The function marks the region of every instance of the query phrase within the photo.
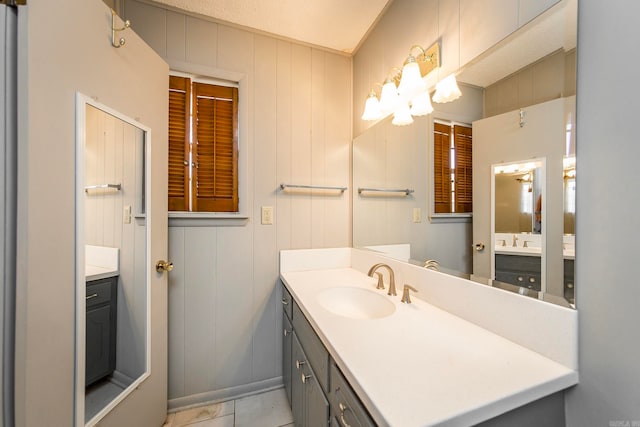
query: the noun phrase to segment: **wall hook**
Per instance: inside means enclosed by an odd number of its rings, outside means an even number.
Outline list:
[[[525,113],[526,112],[522,109],[520,109],[519,112],[519,125],[521,128],[524,127],[525,123],[524,119]]]
[[[131,25],[129,20],[124,21],[124,26],[120,28],[116,28],[116,20],[117,14],[113,9],[111,10],[112,16],[112,45],[117,48],[122,47],[126,42],[126,38],[122,37],[116,40],[116,35],[118,32],[126,30]]]

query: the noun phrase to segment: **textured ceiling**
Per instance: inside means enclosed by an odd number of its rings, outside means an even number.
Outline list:
[[[348,53],[353,52],[390,0],[217,0],[153,0],[160,3],[198,14],[256,29],[288,38]]]

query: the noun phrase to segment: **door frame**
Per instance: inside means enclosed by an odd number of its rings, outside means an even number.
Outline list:
[[[76,98],[76,198],[75,220],[76,224],[75,261],[76,288],[75,321],[76,326],[75,365],[75,415],[74,423],[75,427],[86,426],[93,426],[101,420],[114,408],[142,384],[151,374],[151,279],[153,272],[151,268],[153,264],[151,256],[151,226],[152,222],[151,207],[151,169],[150,165],[151,153],[151,129],[138,121],[123,114],[77,91]],[[84,149],[86,140],[86,108],[87,104],[94,107],[142,130],[144,134],[144,160],[146,166],[144,172],[145,241],[146,289],[146,311],[145,372],[137,378],[122,392],[100,411],[90,420],[85,423],[85,384],[86,308],[85,254],[84,205],[85,165]]]

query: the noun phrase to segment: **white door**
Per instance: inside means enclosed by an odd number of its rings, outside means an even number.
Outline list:
[[[15,425],[28,427],[85,425],[77,411],[76,371],[76,259],[75,223],[76,178],[76,93],[82,93],[150,128],[151,139],[147,159],[147,201],[152,217],[146,217],[148,231],[146,271],[149,282],[149,375],[99,422],[101,426],[160,426],[166,417],[167,399],[167,273],[156,273],[155,261],[167,259],[167,169],[168,65],[130,29],[118,33],[127,43],[119,48],[112,46],[111,10],[101,0],[60,0],[55,2],[31,1],[18,8],[18,192],[15,382]]]

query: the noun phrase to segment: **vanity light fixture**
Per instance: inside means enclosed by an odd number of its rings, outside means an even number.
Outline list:
[[[362,115],[362,120],[377,120],[390,114],[394,114],[392,125],[407,125],[413,122],[413,116],[423,116],[431,113],[433,109],[427,85],[424,79],[429,73],[440,66],[440,46],[438,41],[425,50],[419,45],[412,46],[402,70],[394,67],[388,75],[382,86],[379,101],[375,96],[375,91],[370,91],[365,104],[365,109]],[[439,102],[448,102],[462,95],[452,75],[453,85],[449,83],[443,87],[449,88],[446,97],[447,101]],[[414,56],[414,52],[420,50],[418,54]],[[380,111],[378,115],[378,107]]]
[[[382,118],[383,116],[381,109],[380,103],[378,99],[374,90],[372,90],[369,95],[366,101],[365,105],[365,109],[362,115],[362,120],[369,121],[378,120]]]
[[[403,126],[413,123],[413,120],[409,106],[409,104],[403,101],[394,113],[394,117],[392,121],[393,125]]]
[[[461,92],[457,84],[455,76],[451,74],[436,84],[436,90],[433,97],[433,101],[439,103],[445,103],[453,101],[457,99],[461,96]]]
[[[396,83],[401,73],[400,69],[393,67],[391,70],[382,86],[380,98],[380,107],[383,115],[385,116],[393,112],[398,108],[400,101],[397,88]]]

